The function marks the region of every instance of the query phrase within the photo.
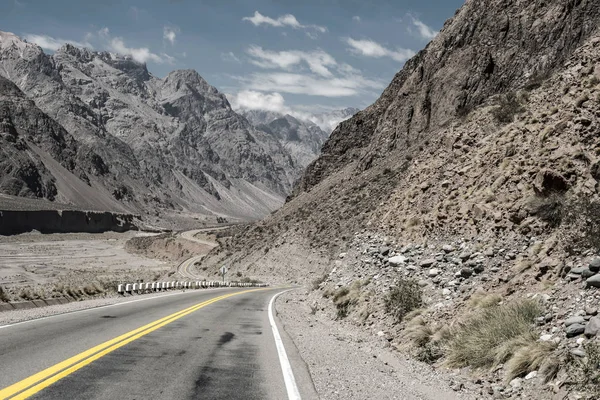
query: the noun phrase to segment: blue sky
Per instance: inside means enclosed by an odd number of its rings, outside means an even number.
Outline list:
[[[227,94],[235,108],[258,108],[276,111],[315,112],[350,106],[364,108],[376,99],[409,57],[426,45],[464,0],[378,0],[367,1],[347,0],[260,0],[256,1],[228,0],[148,0],[144,1],[94,0],[0,0],[0,30],[12,32],[40,45],[49,53],[66,42],[129,55],[147,64],[153,74],[162,78],[173,69],[190,68],[197,70],[208,82]]]

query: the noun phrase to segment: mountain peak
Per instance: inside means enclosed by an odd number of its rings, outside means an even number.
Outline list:
[[[29,43],[19,37],[13,33],[9,32],[0,31],[0,50],[4,50],[11,47],[15,47],[21,52],[29,47],[37,47],[37,45]]]

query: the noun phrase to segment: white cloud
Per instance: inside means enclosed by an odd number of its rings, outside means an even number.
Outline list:
[[[417,28],[418,33],[422,39],[431,40],[433,39],[437,36],[438,32],[428,26],[424,23],[413,16],[410,16],[413,25]]]
[[[276,91],[286,93],[299,94],[328,97],[345,97],[357,95],[369,89],[380,89],[385,86],[382,82],[369,79],[360,75],[344,76],[329,78],[317,77],[312,75],[288,73],[256,73],[246,77],[239,77],[238,79],[243,82],[248,89],[270,92]]]
[[[372,40],[357,40],[350,38],[346,39],[347,44],[351,46],[351,52],[369,57],[381,58],[382,57],[389,57],[399,62],[405,62],[416,54],[413,50],[400,48],[395,50],[391,50]]]
[[[55,51],[57,50],[67,43],[77,47],[84,47],[88,48],[93,49],[93,47],[87,40],[88,36],[86,34],[86,39],[84,42],[80,42],[66,39],[56,38],[47,35],[27,34],[22,35],[28,42],[36,44],[42,48],[48,50]]]
[[[359,16],[354,16],[352,17],[353,21],[357,22],[361,22],[361,17]]]
[[[306,63],[312,72],[321,76],[329,77],[334,74],[327,68],[338,65],[334,58],[326,52],[320,50],[311,52],[297,51],[268,51],[259,46],[250,46],[247,53],[254,58],[250,62],[262,68],[273,68],[288,69],[301,63]]]
[[[252,17],[245,17],[241,20],[250,22],[256,26],[265,25],[269,25],[275,27],[290,27],[294,29],[302,29],[313,30],[318,32],[323,33],[327,32],[327,28],[322,26],[314,25],[304,25],[299,22],[294,15],[290,14],[283,15],[275,19],[261,14],[260,12],[256,11]]]
[[[127,47],[123,39],[119,37],[116,37],[111,39],[109,46],[111,50],[122,55],[130,56],[134,61],[141,63],[145,63],[148,61],[152,61],[157,63],[161,63],[168,62],[172,61],[172,57],[165,55],[167,54],[159,55],[153,53],[147,48],[144,47],[138,48]]]
[[[221,58],[223,61],[230,62],[241,63],[241,60],[232,52],[228,52],[224,53],[221,53]]]
[[[174,45],[176,40],[177,34],[179,30],[174,28],[170,28],[165,26],[163,29],[163,38],[171,43],[171,45]]]
[[[230,94],[227,96],[233,109],[238,110],[260,110],[276,112],[284,114],[290,113],[291,111],[285,104],[284,98],[279,92],[266,93],[250,90],[243,90],[234,95]]]
[[[105,27],[103,27],[98,31],[98,35],[103,38],[106,38],[110,36],[110,33],[109,28]]]
[[[131,47],[127,46],[124,39],[120,37],[112,37],[110,31],[107,27],[103,27],[95,33],[89,32],[85,34],[83,42],[50,37],[47,35],[25,34],[22,36],[28,41],[34,43],[47,50],[56,51],[66,43],[71,44],[77,47],[84,47],[94,49],[94,46],[89,42],[92,41],[101,49],[106,49],[119,54],[130,57],[137,62],[141,63],[145,63],[149,61],[160,63],[174,64],[177,59],[165,53],[157,54],[146,47]]]

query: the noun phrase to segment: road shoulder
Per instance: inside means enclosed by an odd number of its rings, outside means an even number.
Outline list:
[[[351,329],[320,315],[318,310],[314,315],[307,301],[307,292],[303,289],[283,293],[277,300],[277,308],[280,320],[288,336],[293,342],[294,346],[286,344],[286,349],[293,349],[306,364],[319,399],[326,400],[343,399],[422,399],[433,400],[474,399],[479,397],[466,392],[456,393],[450,387],[453,376],[436,371],[424,364],[401,359],[399,354],[386,349],[382,338],[370,338],[357,329]]]

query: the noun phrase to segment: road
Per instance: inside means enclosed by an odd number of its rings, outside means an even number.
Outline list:
[[[0,327],[0,399],[34,398],[39,399],[135,399],[150,398],[173,399],[286,399],[315,398],[310,376],[281,327],[273,329],[276,319],[269,313],[271,300],[282,289],[232,289],[228,288],[172,294],[71,313]]]
[[[182,232],[181,237],[187,240],[206,245],[212,248],[217,247],[218,243],[197,238],[195,235],[199,233],[205,232],[209,232],[221,230],[229,228],[231,225],[221,227],[200,229]],[[204,258],[205,254],[194,256],[184,261],[178,266],[177,270],[180,275],[185,278],[194,279],[199,279],[193,272],[193,265]]]

